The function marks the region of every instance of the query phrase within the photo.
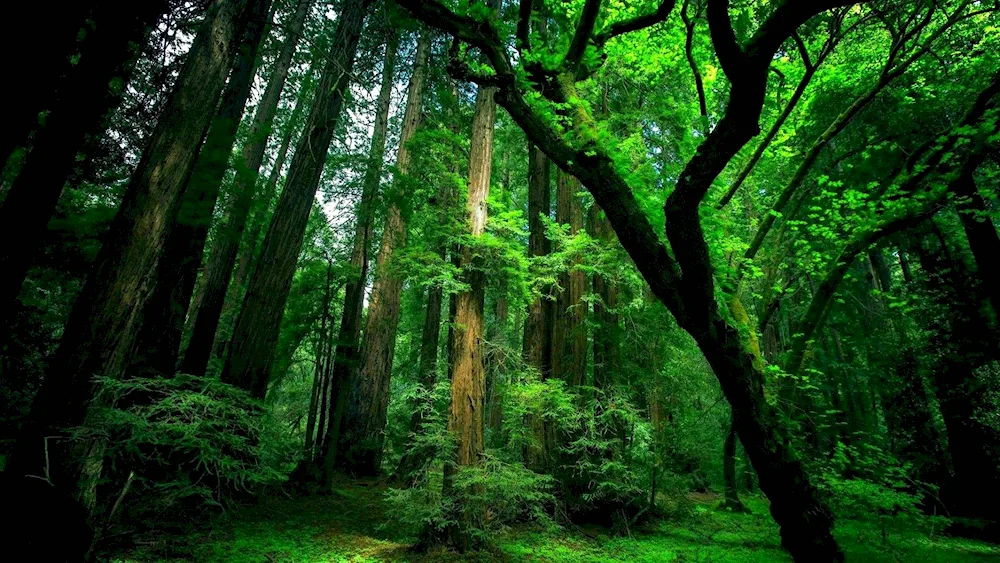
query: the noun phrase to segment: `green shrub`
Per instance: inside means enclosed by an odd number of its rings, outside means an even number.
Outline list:
[[[97,406],[90,413],[86,425],[75,430],[74,439],[99,446],[90,451],[103,451],[103,462],[91,478],[100,478],[98,490],[105,489],[108,494],[98,496],[102,503],[113,502],[124,484],[128,483],[127,505],[132,511],[146,516],[170,515],[221,510],[258,493],[265,487],[282,483],[295,465],[298,449],[283,429],[276,426],[260,404],[244,392],[213,377],[197,377],[179,374],[174,378],[118,380],[101,378]]]

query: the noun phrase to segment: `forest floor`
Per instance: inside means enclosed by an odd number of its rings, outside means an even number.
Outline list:
[[[269,501],[229,517],[207,531],[152,541],[149,545],[111,559],[121,563],[145,563],[182,561],[252,563],[372,562],[379,561],[430,562],[483,561],[582,562],[654,562],[677,561],[718,562],[754,562],[791,561],[780,547],[777,527],[768,515],[766,501],[756,496],[744,499],[753,512],[748,514],[718,511],[719,499],[713,495],[690,495],[685,516],[653,522],[624,536],[612,536],[607,529],[563,528],[556,534],[535,528],[515,528],[500,537],[495,551],[462,556],[448,551],[414,552],[412,537],[408,537],[395,525],[383,499],[386,490],[380,486],[343,483],[333,495]],[[1000,561],[1000,546],[911,529],[889,521],[885,534],[879,522],[838,521],[836,535],[851,562],[949,562]]]

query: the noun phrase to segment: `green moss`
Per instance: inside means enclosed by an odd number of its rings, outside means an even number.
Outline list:
[[[185,537],[159,538],[155,544],[122,556],[115,561],[142,563],[169,561],[256,563],[263,561],[297,563],[330,562],[418,561],[425,562],[471,561],[582,562],[786,562],[792,559],[781,549],[777,526],[770,520],[765,499],[750,497],[744,499],[752,513],[735,513],[713,510],[709,501],[698,501],[688,517],[652,522],[622,538],[602,529],[565,529],[557,535],[532,528],[511,530],[503,535],[495,552],[461,555],[441,550],[423,553],[411,549],[417,538],[400,535],[385,507],[383,488],[344,485],[334,495],[264,503],[205,531]],[[834,531],[849,561],[866,562],[918,561],[923,562],[957,562],[1000,561],[1000,546],[930,533],[900,520],[886,519],[884,528],[880,521],[841,521]]]

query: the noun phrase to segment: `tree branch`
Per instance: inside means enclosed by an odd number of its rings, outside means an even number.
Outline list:
[[[677,0],[663,0],[658,6],[656,10],[648,14],[644,14],[627,20],[613,23],[595,37],[595,43],[598,47],[602,47],[608,41],[613,38],[625,34],[644,29],[665,21],[675,6]]]
[[[519,4],[518,21],[516,31],[518,53],[522,53],[531,49],[530,40],[530,23],[534,0],[520,0]]]
[[[600,10],[601,0],[586,0],[580,16],[579,22],[568,51],[564,61],[564,68],[574,73],[579,67],[591,38],[593,34],[596,23]]]

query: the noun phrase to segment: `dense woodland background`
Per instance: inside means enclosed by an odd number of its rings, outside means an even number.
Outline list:
[[[993,0],[147,0],[125,3],[97,0],[18,7],[9,23],[32,34],[4,34],[6,115],[0,133],[0,441],[5,548],[37,561],[128,560],[306,561],[407,559],[632,560],[959,561],[1000,560],[1000,489],[1000,4]]]

